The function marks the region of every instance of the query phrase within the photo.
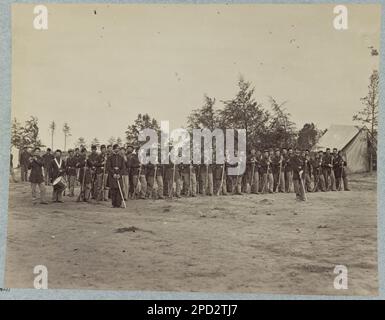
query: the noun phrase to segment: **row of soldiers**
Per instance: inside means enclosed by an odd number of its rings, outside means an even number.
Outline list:
[[[175,165],[171,162],[167,164],[141,164],[138,157],[137,151],[131,144],[124,147],[102,145],[99,153],[96,146],[91,146],[91,154],[84,148],[68,150],[68,157],[64,160],[61,155],[61,151],[57,150],[52,156],[49,149],[41,158],[41,166],[44,170],[44,183],[49,184],[61,176],[65,177],[68,189],[68,196],[73,197],[75,192],[75,186],[80,183],[80,191],[77,200],[86,202],[92,199],[99,201],[106,201],[110,198],[114,207],[120,207],[122,202],[132,199],[159,199],[186,196],[194,197],[198,194],[211,196],[216,195],[255,193],[295,192],[297,200],[306,200],[306,192],[329,191],[341,190],[343,185],[345,190],[349,190],[347,177],[345,168],[347,164],[341,153],[335,148],[332,153],[329,148],[312,155],[308,150],[302,151],[290,148],[264,150],[264,152],[252,149],[246,158],[246,170],[242,174],[234,175],[229,175],[229,167],[239,167],[238,164],[205,164],[183,163]],[[61,202],[63,191],[54,186],[53,200]]]

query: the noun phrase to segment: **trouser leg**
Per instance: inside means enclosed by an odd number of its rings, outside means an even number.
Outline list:
[[[307,174],[306,172],[304,180],[305,186],[305,188],[307,192],[311,192],[312,191],[311,182],[311,178],[308,172]]]
[[[278,172],[274,172],[273,175],[273,190],[274,192],[278,192],[279,176],[279,172],[277,171]]]
[[[33,202],[35,202],[37,198],[36,191],[37,184],[35,183],[31,183],[31,187],[32,197]]]
[[[143,199],[145,199],[147,191],[147,185],[146,176],[143,174],[141,174],[140,177],[141,190],[140,191],[140,197]]]
[[[336,191],[336,181],[335,177],[334,170],[331,170],[330,173],[330,177],[331,189],[332,191]]]
[[[75,175],[71,175],[68,180],[69,182],[69,194],[71,197],[74,196],[74,193],[76,181],[76,177]]]
[[[40,193],[40,202],[46,202],[46,189],[45,184],[44,182],[40,182],[42,183],[38,184]]]
[[[157,196],[161,199],[165,198],[164,197],[164,186],[163,179],[162,175],[157,175],[156,180],[157,178],[157,188],[156,193],[157,191]]]
[[[183,183],[182,194],[186,196],[189,196],[190,194],[190,174],[188,173],[183,173],[182,176]]]
[[[82,200],[87,201],[88,201],[91,195],[91,183],[85,183],[84,186],[84,193],[83,191],[84,199]]]
[[[194,173],[192,173],[191,178],[191,196],[195,197],[196,195],[197,183],[196,174]]]
[[[271,173],[269,173],[268,176],[269,193],[273,193],[274,181],[273,174]]]

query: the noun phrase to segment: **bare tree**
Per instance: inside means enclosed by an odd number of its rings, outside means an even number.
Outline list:
[[[369,167],[369,171],[372,171],[373,163],[373,158],[375,150],[374,148],[376,144],[375,142],[375,138],[377,134],[378,122],[378,116],[379,94],[378,88],[379,84],[379,75],[377,70],[373,70],[373,71],[369,79],[370,81],[368,87],[369,90],[367,96],[361,98],[361,101],[364,107],[364,108],[353,116],[353,120],[359,122],[363,125],[367,125],[370,129],[370,137],[369,139],[370,143],[369,152],[370,162]]]
[[[51,131],[51,149],[53,149],[53,143],[54,133],[56,128],[56,124],[53,120],[50,124],[49,128]]]
[[[64,151],[66,151],[67,139],[67,137],[71,136],[70,132],[70,128],[66,122],[63,126],[64,140]]]

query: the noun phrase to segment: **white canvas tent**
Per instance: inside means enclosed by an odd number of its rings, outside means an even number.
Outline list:
[[[347,162],[347,171],[351,173],[367,172],[369,169],[369,152],[368,148],[369,144],[369,130],[365,127],[359,127],[351,125],[332,125],[320,139],[314,149],[316,151],[322,150],[323,152],[327,148],[331,149],[336,148],[342,151]]]

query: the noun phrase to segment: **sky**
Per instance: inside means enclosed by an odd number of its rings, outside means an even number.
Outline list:
[[[202,106],[204,93],[217,99],[216,109],[222,107],[221,101],[233,98],[237,91],[237,81],[241,75],[255,87],[255,99],[269,109],[268,97],[272,96],[279,102],[287,101],[286,106],[299,130],[306,122],[314,122],[322,130],[333,124],[353,124],[352,115],[361,109],[360,98],[367,94],[368,79],[373,69],[378,69],[379,56],[371,56],[370,45],[379,50],[380,28],[380,5],[348,5],[348,30],[337,30],[333,27],[334,5],[293,4],[191,5],[71,4],[48,4],[48,30],[33,29],[34,6],[29,4],[13,4],[12,9],[12,116],[23,122],[32,115],[39,119],[40,135],[43,143],[50,147],[49,123],[55,121],[57,125],[54,141],[54,148],[64,148],[63,124],[67,122],[72,130],[66,146],[73,147],[79,137],[84,137],[88,143],[96,136],[103,144],[111,136],[124,138],[127,126],[132,123],[139,113],[147,113],[158,120],[169,120],[171,129],[184,126],[191,111]]]

